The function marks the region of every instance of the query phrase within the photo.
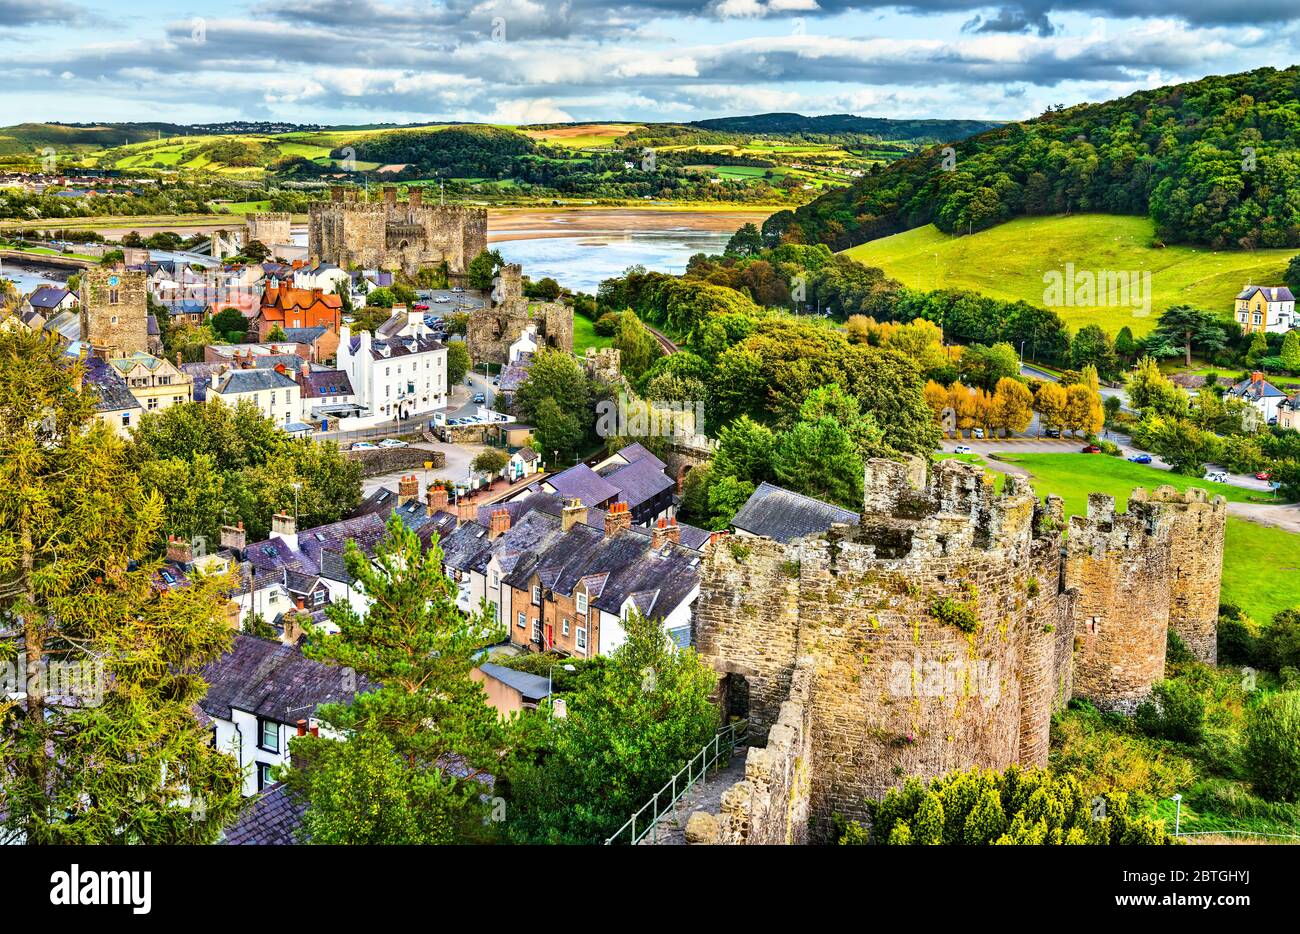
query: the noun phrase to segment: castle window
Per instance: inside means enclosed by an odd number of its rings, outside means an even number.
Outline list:
[[[111,323],[112,325],[116,325],[120,322],[118,316],[112,316],[111,319]]]
[[[108,304],[119,304],[119,290],[113,289],[108,292]],[[112,322],[116,323],[117,319],[115,317]]]

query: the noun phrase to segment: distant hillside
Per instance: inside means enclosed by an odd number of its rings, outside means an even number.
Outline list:
[[[1089,211],[1150,216],[1161,240],[1233,248],[1300,247],[1300,203],[1291,193],[1300,187],[1300,66],[1280,71],[1269,68],[1141,92],[1117,100],[1053,111],[1031,120],[1008,124],[955,143],[955,162],[936,147],[879,169],[845,189],[830,192],[795,211],[776,215],[764,226],[767,236],[826,242],[837,250],[930,223],[946,233],[964,233],[986,229],[1017,216]]]
[[[1116,305],[1054,305],[1052,309],[1073,329],[1095,323],[1113,335],[1126,326],[1138,337],[1151,331],[1159,314],[1172,305],[1185,303],[1228,316],[1234,295],[1247,283],[1278,283],[1294,250],[1218,251],[1192,246],[1153,247],[1154,226],[1149,218],[1094,214],[1081,214],[1059,217],[1019,218],[971,236],[944,234],[930,224],[854,247],[846,254],[869,266],[874,266],[911,288],[968,290],[1008,301],[1022,300],[1039,307],[1045,304],[1046,273],[1064,273],[1067,261],[1078,273],[1117,270],[1151,273],[1150,313],[1142,315],[1144,301],[1136,300],[1124,308]]]
[[[991,121],[928,119],[899,119],[864,117],[847,114],[840,114],[810,117],[795,113],[769,113],[757,115],[719,118],[696,121],[688,125],[705,129],[744,134],[800,134],[833,135],[850,134],[876,136],[883,140],[908,140],[922,142],[946,142],[960,139],[998,127],[1002,122]]]
[[[184,131],[183,127],[166,123],[78,124],[26,123],[0,129],[0,155],[26,154],[48,147],[61,150],[118,146],[157,138],[160,132],[164,136],[177,135]]]

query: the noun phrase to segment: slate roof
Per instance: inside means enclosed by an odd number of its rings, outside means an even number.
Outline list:
[[[482,672],[515,689],[521,694],[524,700],[536,702],[544,699],[550,695],[550,688],[546,677],[515,670],[494,663],[486,662],[478,666]]]
[[[1245,300],[1250,298],[1257,292],[1263,292],[1266,300],[1272,302],[1295,301],[1294,296],[1288,287],[1274,287],[1248,286],[1235,297],[1239,300]]]
[[[620,457],[629,464],[638,461],[648,461],[654,464],[656,468],[661,471],[665,470],[666,464],[638,442],[634,442],[618,450],[614,456]]]
[[[347,372],[340,370],[332,369],[328,370],[311,371],[304,376],[300,377],[300,385],[304,396],[309,398],[328,397],[355,394]]]
[[[306,803],[292,796],[282,783],[275,783],[261,792],[243,812],[235,823],[224,830],[221,842],[226,845],[293,845],[297,843],[296,834],[301,825]]]
[[[233,370],[215,378],[210,390],[221,394],[232,393],[241,393],[293,387],[297,385],[293,379],[273,369],[254,368]]]
[[[563,496],[579,498],[583,504],[598,505],[616,499],[621,492],[619,488],[600,476],[586,464],[578,464],[546,479],[545,483]]]
[[[329,330],[324,327],[312,327],[310,328],[289,328],[284,330],[287,340],[295,343],[312,344],[316,341]]]
[[[361,693],[372,687],[365,679],[340,667],[307,659],[297,647],[237,633],[230,651],[202,668],[201,675],[210,687],[199,706],[211,717],[230,721],[234,709],[292,726],[300,719],[310,718],[319,704],[350,701],[356,692],[345,689],[345,679],[352,677]]]
[[[93,387],[100,396],[95,408],[101,412],[121,411],[140,408],[140,404],[129,390],[123,378],[111,365],[99,358],[89,357],[84,361],[85,371],[85,383]]]
[[[1229,395],[1251,402],[1257,402],[1269,398],[1279,398],[1286,397],[1285,393],[1261,377],[1260,379],[1246,379],[1236,384],[1228,391]]]
[[[27,301],[33,308],[52,309],[56,307],[72,293],[65,288],[45,285],[41,285],[29,295]]]
[[[511,364],[501,373],[497,387],[499,392],[515,392],[528,377],[529,371],[528,367]]]
[[[373,359],[380,360],[434,351],[444,347],[441,342],[426,335],[407,337],[399,337],[371,340],[371,354]],[[360,337],[351,337],[349,343],[349,352],[355,354],[359,352]],[[386,347],[388,354],[383,353]]]
[[[619,500],[627,503],[632,509],[650,500],[666,490],[675,486],[675,482],[664,473],[662,463],[647,452],[647,458],[637,460],[606,473],[603,479],[619,490]]]
[[[824,533],[835,523],[857,524],[859,517],[857,513],[763,482],[731,520],[734,527],[754,535],[768,537],[784,543],[809,535]]]

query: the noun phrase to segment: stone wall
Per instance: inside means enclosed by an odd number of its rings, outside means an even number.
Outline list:
[[[726,844],[803,844],[808,842],[811,797],[812,753],[811,703],[815,673],[813,659],[801,659],[793,672],[789,697],[781,706],[779,716],[769,732],[766,747],[751,747],[747,753],[744,779],[723,792],[718,823],[720,830],[718,842]]]
[[[381,200],[376,202],[359,200],[357,191],[334,188],[328,202],[312,202],[309,206],[308,252],[322,261],[332,262],[346,269],[355,266],[368,268],[399,269],[413,276],[420,268],[446,263],[451,276],[458,282],[462,279],[470,262],[486,248],[487,226],[486,209],[454,206],[424,205],[418,189],[411,189],[407,203],[397,202],[395,189],[385,189]]]
[[[1090,493],[1086,516],[1072,516],[1067,544],[1066,585],[1078,591],[1075,607],[1075,647],[1073,669],[1073,696],[1087,699],[1102,710],[1130,713],[1148,696],[1154,683],[1163,678],[1171,601],[1171,516],[1158,505],[1149,504],[1139,489],[1129,501],[1127,513],[1117,514],[1113,497]]]
[[[506,291],[507,300],[499,304],[492,304],[470,312],[466,333],[466,344],[472,360],[477,364],[486,363],[506,364],[510,345],[517,341],[529,327],[534,327],[539,348],[548,347],[568,352],[573,351],[573,308],[560,302],[545,302],[508,297],[510,293]]]
[[[148,332],[147,275],[144,271],[129,271],[114,267],[90,267],[81,272],[80,301],[81,338],[105,358],[127,356],[136,352],[154,352],[161,349],[151,344]]]
[[[432,462],[435,470],[445,466],[445,452],[413,447],[403,448],[381,448],[344,451],[346,458],[361,463],[363,477],[371,477],[406,469],[423,469],[426,461]]]
[[[246,226],[245,245],[255,239],[267,247],[293,243],[291,227],[292,215],[286,212],[249,213],[245,219]]]
[[[1222,573],[1227,502],[1220,495],[1210,499],[1203,489],[1195,488],[1182,492],[1165,485],[1150,494],[1149,501],[1162,504],[1172,519],[1170,572],[1171,576],[1171,601],[1169,625],[1198,660],[1213,665],[1217,663],[1217,622]]]

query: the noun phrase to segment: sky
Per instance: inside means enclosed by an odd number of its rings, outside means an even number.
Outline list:
[[[669,122],[774,111],[895,117],[1018,119],[1037,115],[1054,105],[1111,99],[1140,89],[1300,60],[1300,0],[1013,0],[989,5],[965,0],[913,0],[902,5],[853,0],[470,0],[0,0],[0,125],[31,121],[79,122],[272,120],[327,124],[412,123],[448,120],[510,124],[604,120]]]

